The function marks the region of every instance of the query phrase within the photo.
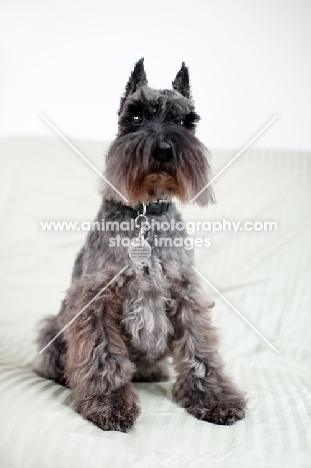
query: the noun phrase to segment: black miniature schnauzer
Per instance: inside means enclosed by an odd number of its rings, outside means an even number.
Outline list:
[[[75,410],[104,430],[128,431],[140,413],[139,400],[131,382],[163,381],[168,378],[166,358],[172,355],[178,378],[173,387],[173,394],[177,402],[196,418],[217,424],[230,425],[244,417],[246,401],[243,393],[239,391],[223,371],[223,363],[217,351],[217,335],[211,323],[210,310],[213,304],[207,300],[193,269],[193,252],[182,247],[161,247],[154,241],[166,235],[173,240],[182,232],[145,229],[141,221],[147,217],[158,222],[183,221],[172,200],[175,196],[184,203],[188,202],[207,185],[210,179],[210,169],[206,147],[195,137],[196,124],[200,120],[191,97],[188,70],[184,62],[169,90],[156,90],[148,86],[142,58],[136,64],[127,84],[119,108],[119,131],[107,154],[104,176],[107,181],[100,186],[103,200],[96,219],[110,221],[126,227],[134,220],[138,231],[119,228],[116,232],[124,242],[113,248],[108,244],[111,233],[101,230],[89,231],[85,244],[77,256],[73,270],[72,281],[58,315],[49,317],[43,323],[38,339],[40,349],[50,343],[41,356],[41,361],[36,370],[38,374],[72,388]],[[210,185],[195,200],[202,207],[213,201],[213,194]],[[139,240],[134,249],[124,241]]]

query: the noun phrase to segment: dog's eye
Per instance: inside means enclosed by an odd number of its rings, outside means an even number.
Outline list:
[[[184,123],[184,119],[178,119],[176,123],[179,125],[182,125],[183,127]]]
[[[140,115],[133,115],[132,120],[134,124],[139,125],[143,122],[143,117]]]

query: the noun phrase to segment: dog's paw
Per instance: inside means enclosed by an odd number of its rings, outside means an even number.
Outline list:
[[[128,432],[135,422],[140,413],[140,408],[138,404],[138,397],[131,385],[126,385],[106,395],[92,396],[75,402],[75,409],[87,419],[91,421],[100,428],[107,431],[113,431]]]
[[[229,426],[240,420],[244,419],[245,415],[245,403],[242,401],[236,401],[235,403],[231,402],[220,402],[216,404],[203,409],[198,409],[197,414],[197,418],[219,425],[227,425]]]
[[[199,419],[219,425],[232,425],[245,417],[246,405],[246,399],[242,392],[241,392],[232,385],[230,391],[226,388],[218,388],[213,391],[210,389],[206,389],[206,391],[190,390],[187,391],[180,381],[174,384],[173,393],[178,402],[192,415]]]

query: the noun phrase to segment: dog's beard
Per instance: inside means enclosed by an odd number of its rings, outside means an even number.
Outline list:
[[[153,152],[159,142],[159,131],[151,126],[138,131],[117,137],[109,149],[106,160],[105,177],[129,202],[133,206],[141,202],[148,203],[156,199],[177,197],[183,203],[187,203],[199,193],[209,182],[210,168],[207,158],[208,153],[206,148],[191,132],[174,124],[162,124],[161,129],[160,139],[171,141],[174,156],[168,161],[162,162],[156,161],[153,157]],[[123,198],[108,184],[104,182],[101,187],[101,192],[106,198],[124,202]],[[202,206],[214,201],[213,193],[210,186],[196,198],[195,202]]]
[[[132,191],[130,196],[135,200],[143,201],[147,203],[159,199],[166,199],[170,200],[175,196],[180,196],[180,191],[176,181],[168,172],[164,171],[157,172],[152,172],[142,177],[141,181],[140,181],[133,186]]]

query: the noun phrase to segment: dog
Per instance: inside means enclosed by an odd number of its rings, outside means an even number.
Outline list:
[[[71,388],[75,410],[102,429],[126,432],[131,428],[140,413],[139,401],[132,382],[164,381],[168,379],[167,357],[172,356],[177,376],[173,388],[173,396],[179,404],[198,419],[221,425],[231,425],[245,416],[246,398],[225,373],[223,363],[217,351],[217,332],[211,324],[211,308],[215,305],[206,298],[193,268],[193,252],[180,246],[159,247],[159,240],[168,235],[173,242],[182,232],[174,230],[148,229],[148,222],[155,220],[159,223],[183,222],[172,198],[176,197],[185,204],[201,192],[195,201],[202,207],[215,200],[210,186],[203,190],[210,180],[210,168],[207,149],[195,135],[196,125],[200,118],[195,109],[191,94],[188,68],[183,63],[172,84],[172,89],[158,90],[148,87],[143,58],[135,64],[120,102],[118,132],[107,153],[105,169],[100,189],[103,199],[96,220],[124,224],[125,228],[115,231],[121,241],[117,247],[110,247],[111,233],[105,230],[91,230],[83,247],[76,257],[72,275],[72,283],[67,292],[58,315],[46,318],[41,326],[38,338],[39,349],[46,347],[35,370],[39,375]],[[134,222],[135,230],[126,228]]]

